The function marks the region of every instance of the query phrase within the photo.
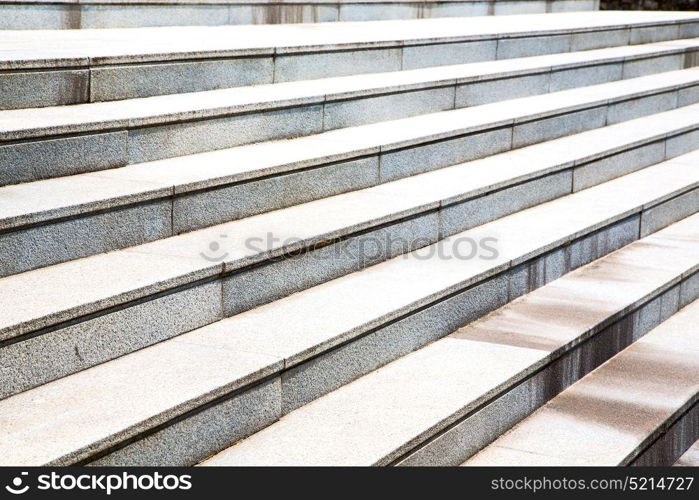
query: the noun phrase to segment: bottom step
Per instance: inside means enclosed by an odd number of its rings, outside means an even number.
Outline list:
[[[463,465],[508,466],[574,466],[671,465],[686,448],[699,436],[699,407],[696,402],[699,394],[699,299],[685,308],[554,398],[544,406],[469,460]]]
[[[204,465],[458,465],[568,386],[653,328],[699,294],[699,215],[694,215],[552,282],[448,336],[360,378],[292,412],[265,429],[205,461]]]

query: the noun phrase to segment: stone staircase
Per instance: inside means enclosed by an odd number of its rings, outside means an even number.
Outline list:
[[[659,465],[690,462],[698,431],[699,373],[699,13],[579,12],[571,13],[293,25],[0,32],[0,414],[0,465],[385,465],[578,464]]]
[[[1,0],[0,1],[0,29],[31,29],[122,28],[166,26],[202,26],[336,22],[456,17],[596,10],[599,6],[599,0],[2,0]]]

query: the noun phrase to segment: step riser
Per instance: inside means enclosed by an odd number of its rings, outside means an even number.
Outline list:
[[[628,311],[616,318],[613,323],[587,333],[588,339],[558,358],[549,362],[546,366],[517,385],[491,398],[477,411],[470,412],[437,436],[432,436],[391,462],[395,465],[412,466],[458,466],[565,389],[664,321],[680,309],[699,297],[699,273],[695,273],[666,289],[658,291],[658,295],[651,300],[647,300],[632,312]]]
[[[513,99],[694,67],[698,64],[695,50],[647,58],[544,72],[539,69],[524,75],[471,83],[428,86],[417,90],[396,92],[379,95],[367,95],[341,100],[333,99],[332,94],[311,99],[302,106],[293,107],[294,102],[278,104],[283,108],[177,123],[158,123],[145,127],[101,126],[80,128],[80,135],[66,135],[57,130],[45,137],[29,137],[41,131],[10,135],[5,143],[0,143],[0,186],[106,169],[131,164],[221,149],[270,140],[303,136],[348,127],[497,102],[503,100]]]
[[[125,28],[155,26],[203,26],[332,22],[479,16],[596,10],[598,1],[592,0],[530,0],[498,1],[408,1],[377,3],[347,3],[338,1],[319,4],[311,1],[288,5],[270,2],[272,4],[218,3],[206,5],[191,4],[177,5],[130,5],[94,2],[90,4],[72,5],[24,3],[20,2],[0,6],[0,29],[70,29]]]
[[[116,210],[105,211],[37,225],[21,227],[0,234],[0,253],[13,257],[0,262],[0,276],[6,276],[99,253],[128,247],[182,233],[379,184],[568,135],[698,102],[699,94],[698,86],[528,122],[392,151],[383,151],[371,155],[244,183],[219,186],[190,194],[185,193]],[[573,190],[579,190],[628,172],[630,165],[619,168],[594,162],[588,166],[576,169]],[[668,141],[666,159],[688,152],[698,132],[681,135]],[[651,147],[638,159],[638,168],[663,160],[660,149]],[[611,163],[624,158],[610,158]]]
[[[515,298],[506,296],[515,276],[499,276],[428,309],[378,330],[355,342],[304,364],[242,394],[256,401],[254,406],[268,412],[280,406],[279,418],[290,411],[385,364],[446,335]],[[230,444],[245,437],[245,433],[255,432],[269,425],[270,413],[265,413],[261,423],[255,431],[245,417],[249,410],[243,401],[239,402],[234,398],[221,405],[212,406],[196,414],[191,420],[185,419],[162,431],[145,436],[140,440],[95,461],[93,465],[191,465],[219,451],[221,443]],[[611,326],[595,336],[594,340],[576,348],[553,365],[553,370],[522,384],[528,397],[541,399],[541,404],[554,395],[556,389],[560,390],[600,364],[660,322],[658,307],[662,304],[662,315],[669,315],[677,311],[681,286],[679,282],[669,290],[645,304],[627,318],[618,322],[624,327]],[[508,407],[507,415],[519,411],[521,419],[536,406],[524,408],[521,399],[523,392],[518,386],[511,395],[505,395],[504,406],[495,404],[486,422],[463,432],[461,443],[468,443],[504,417],[494,410]],[[426,451],[431,460],[430,465],[455,465],[463,454],[453,440],[456,436],[450,435],[450,445]],[[534,287],[542,286],[556,277],[549,276]],[[490,428],[491,440],[497,437],[497,430]],[[542,258],[531,266],[541,267]],[[547,397],[542,397],[541,390],[549,390]],[[393,462],[393,457],[387,457],[385,464]],[[328,381],[328,372],[337,379]],[[692,290],[696,296],[696,282]],[[696,273],[693,281],[699,281]]]
[[[197,328],[367,267],[493,220],[571,193],[576,187],[572,178],[581,172],[598,171],[594,182],[587,176],[581,177],[588,187],[667,159],[665,150],[678,154],[683,152],[675,146],[668,148],[665,141],[658,142],[557,172],[463,202],[415,213],[409,219],[399,219],[372,229],[350,234],[339,241],[292,257],[268,260],[252,268],[235,271],[213,281],[147,297],[91,318],[80,319],[76,324],[61,324],[0,348],[0,359],[7,372],[0,397],[5,397]],[[641,214],[640,237],[645,236],[691,213],[698,204],[699,189],[694,189],[648,209]],[[694,132],[667,139],[667,144],[688,146],[698,133]],[[577,259],[572,259],[575,267],[581,265]],[[598,170],[608,170],[605,176]]]
[[[291,48],[272,56],[269,50],[253,57],[243,55],[222,57],[213,53],[205,61],[149,62],[112,65],[101,63],[98,56],[88,65],[87,59],[73,62],[73,67],[62,69],[34,67],[29,71],[20,67],[0,72],[1,109],[85,103],[227,88],[249,85],[303,80],[346,75],[415,69],[439,65],[459,64],[593,49],[665,41],[699,36],[699,22],[659,23],[649,26],[569,33],[541,36],[413,45],[408,42],[375,48],[377,44],[333,52],[302,53]],[[23,89],[19,96],[17,89]]]
[[[676,420],[667,423],[663,427],[664,432],[634,459],[629,461],[628,465],[639,466],[672,466],[682,455],[699,437],[699,405],[695,402],[691,407],[686,409],[678,415]],[[627,465],[626,463],[619,465]]]

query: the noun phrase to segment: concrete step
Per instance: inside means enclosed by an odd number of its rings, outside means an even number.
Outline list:
[[[274,24],[380,20],[523,14],[552,12],[596,10],[599,2],[592,0],[337,0],[300,0],[290,3],[279,0],[156,0],[3,0],[0,4],[0,29],[58,29],[125,28],[149,26],[206,26],[252,24]]]
[[[659,155],[668,146],[660,142],[639,149],[571,167],[570,153],[577,150],[572,140],[547,148],[524,150],[502,158],[496,157],[347,195],[338,196],[122,250],[0,279],[0,295],[13,305],[0,314],[0,339],[8,372],[0,398],[218,320],[433,243],[440,239],[571,192],[575,178],[592,185],[637,169]],[[696,210],[697,153],[692,153],[593,189],[592,193],[621,189],[618,185],[632,184],[638,193],[625,195],[626,202],[632,204],[651,190],[666,193],[653,204],[632,205],[632,211],[645,213],[640,230],[641,237]],[[112,337],[108,347],[93,344],[105,336]],[[44,346],[52,343],[55,356],[45,357]],[[578,140],[578,144],[597,144],[589,137]],[[54,364],[56,356],[66,361]]]
[[[690,38],[653,43],[482,62],[327,78],[310,81],[284,82],[134,99],[124,102],[95,102],[88,105],[52,108],[41,111],[30,109],[18,112],[0,114],[0,121],[15,138],[39,137],[49,132],[57,135],[78,132],[117,129],[228,116],[236,113],[293,107],[300,105],[322,105],[327,116],[323,124],[330,129],[424,112],[469,106],[513,98],[696,66],[698,40]],[[40,96],[16,91],[3,94],[0,107],[11,109],[56,104],[50,100],[42,101]],[[425,108],[415,108],[415,100],[426,100]],[[344,116],[351,109],[350,117]]]
[[[672,465],[678,466],[699,467],[699,441],[697,441]]]
[[[699,16],[695,13],[667,12],[619,12],[608,11],[473,18],[456,18],[299,25],[146,28],[89,30],[21,31],[0,31],[0,84],[1,108],[31,107],[103,101],[200,91],[242,86],[411,69],[657,42],[699,36]]]
[[[491,103],[655,74],[657,80],[645,80],[646,84],[666,82],[660,74],[698,65],[699,38],[633,46],[405,71],[253,86],[195,93],[79,105],[0,111],[0,185],[11,184],[98,170],[276,139],[302,136],[342,128]],[[619,83],[599,92],[619,99]],[[570,94],[573,102],[584,94],[591,103],[595,95],[582,91]],[[640,82],[628,84],[628,92],[642,91]],[[488,122],[485,108],[481,121]]]
[[[446,337],[374,371],[283,417],[280,421],[202,463],[212,465],[457,465],[549,399],[697,296],[699,216],[695,215],[566,275],[518,299]],[[425,335],[430,326],[425,324],[418,331]]]
[[[377,185],[404,177],[585,130],[690,103],[699,99],[699,70],[692,69],[475,107],[334,131],[289,141],[268,143],[135,165],[112,171],[91,173],[0,188],[0,248],[12,257],[0,262],[0,275],[5,276],[121,248],[132,246],[294,205]],[[571,139],[569,145],[578,148],[584,155],[564,158],[581,162],[666,140],[670,145],[667,155],[657,147],[642,159],[633,159],[621,172],[672,157],[692,150],[696,133],[696,107],[690,106],[672,112]],[[590,159],[584,140],[597,140],[592,148],[597,157]],[[575,189],[595,183],[593,179],[581,179]],[[556,143],[541,148],[558,150]],[[612,178],[603,172],[599,180]]]
[[[598,368],[571,386],[466,462],[467,466],[500,466],[507,465],[530,466],[579,466],[672,465],[699,436],[699,338],[696,333],[699,322],[699,300],[695,300]]]
[[[445,334],[515,298],[639,238],[648,229],[654,230],[684,217],[680,205],[689,189],[696,189],[699,172],[685,156],[476,227],[432,245],[191,332],[0,401],[0,460],[17,465],[84,463],[184,464],[196,462],[278,419],[283,414]],[[125,297],[135,300],[134,277],[162,291],[169,278],[154,275],[167,270],[172,284],[173,265],[188,266],[190,275],[194,273],[184,245],[178,245],[180,258],[145,250],[129,254],[139,265],[124,258],[98,273],[87,268],[88,258],[80,270],[57,265],[43,281],[53,283],[53,290],[29,285],[28,273],[3,280],[0,294],[13,309],[3,319],[23,328],[32,314],[36,325],[79,311],[85,315]],[[7,343],[0,349],[6,374],[2,387],[32,383],[50,370],[81,369],[80,363],[93,363],[135,348],[153,328],[130,321],[121,337],[110,335],[110,318],[101,315],[94,324],[77,323],[84,331],[57,330]],[[202,298],[176,306],[174,318],[166,312],[140,311],[147,323],[164,319],[179,323],[178,317],[201,318],[206,301]],[[686,237],[669,263],[686,266],[670,280],[691,272],[696,266],[695,236]],[[284,276],[284,268],[299,271],[297,262],[282,261],[269,278],[288,282],[304,272]],[[221,305],[221,282],[205,282],[216,305]],[[475,256],[458,248],[469,242],[490,243]],[[123,308],[111,320],[124,325]],[[181,292],[170,290],[164,298],[171,300]],[[90,275],[88,288],[77,283]],[[689,200],[690,213],[696,211],[696,201]],[[145,342],[162,341],[170,332]],[[696,215],[687,224],[696,231]],[[6,340],[11,329],[2,328]]]

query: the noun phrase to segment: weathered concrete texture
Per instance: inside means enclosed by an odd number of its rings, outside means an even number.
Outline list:
[[[659,205],[651,208],[645,211],[642,216],[641,223],[641,235],[642,237],[652,233],[662,228],[675,221],[688,216],[696,212],[699,205],[699,189],[694,189],[688,193],[678,196]]]
[[[0,6],[2,14],[0,17],[0,29],[72,29],[80,27],[80,7],[76,5],[56,4],[47,4],[34,3],[20,4],[4,4]]]
[[[309,106],[301,108],[293,108],[257,113],[237,115],[225,118],[129,130],[129,163],[136,163],[232,147],[239,145],[268,140],[290,138],[322,132],[322,106]]]
[[[271,83],[273,79],[273,63],[270,58],[258,57],[256,58],[235,58],[212,61],[184,62],[155,64],[142,64],[130,66],[107,66],[90,69],[90,102],[105,101],[218,89],[257,84]]]
[[[238,441],[270,425],[280,417],[280,378],[275,378],[247,390],[174,423],[123,448],[120,448],[88,465],[101,466],[191,466],[208,457],[230,443]]]
[[[171,205],[168,200],[162,200],[154,203],[144,204],[122,209],[98,213],[84,217],[26,228],[18,232],[0,233],[0,255],[4,256],[0,261],[0,276],[6,276],[99,253],[140,244],[167,237],[172,235],[172,224]]]
[[[89,74],[87,70],[70,70],[35,72],[0,73],[0,109],[16,109],[34,107],[64,105],[88,102],[89,98]],[[8,6],[2,5],[0,9]]]
[[[221,303],[221,286],[219,282],[212,282],[144,302],[125,309],[118,310],[54,331],[0,348],[0,377],[3,382],[0,392],[0,399],[74,373],[145,347],[206,325],[222,318]]]
[[[126,132],[114,132],[89,135],[57,139],[53,139],[4,145],[0,144],[0,185],[10,184],[113,168],[129,163],[127,152]]]

